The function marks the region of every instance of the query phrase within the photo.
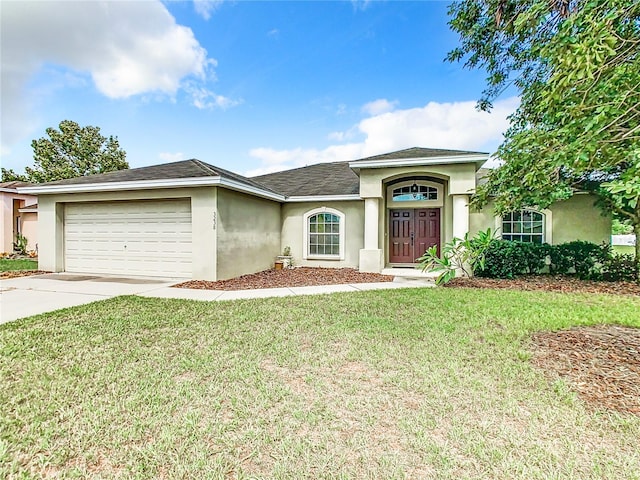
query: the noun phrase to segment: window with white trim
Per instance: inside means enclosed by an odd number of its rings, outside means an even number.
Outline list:
[[[344,258],[344,214],[334,209],[323,207],[306,213],[304,216],[305,228],[304,236],[305,250],[304,259],[327,259],[338,260]]]
[[[519,211],[508,213],[502,217],[502,239],[507,240],[541,244],[545,242],[545,231],[546,221],[545,214],[534,210],[524,209]]]

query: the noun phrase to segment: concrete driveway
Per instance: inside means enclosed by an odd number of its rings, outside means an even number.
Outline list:
[[[71,274],[60,273],[40,275],[0,280],[0,324],[17,319],[64,308],[80,305],[121,295],[148,294],[155,290],[160,290],[177,283],[177,280],[161,279],[132,278]]]

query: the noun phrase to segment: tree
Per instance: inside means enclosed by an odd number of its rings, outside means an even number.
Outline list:
[[[46,128],[47,137],[32,141],[31,145],[34,151],[34,167],[25,167],[26,175],[22,176],[17,174],[11,170],[2,169],[2,181],[19,180],[40,183],[130,168],[125,159],[127,153],[120,147],[117,137],[110,136],[107,138],[100,134],[100,128],[92,126],[80,127],[76,122],[65,120],[59,124],[59,130],[52,128]]]
[[[503,164],[489,173],[487,183],[478,189],[472,200],[474,207],[483,207],[492,200],[497,214],[532,206],[545,208],[555,201],[568,198],[578,189],[594,192],[602,210],[630,223],[640,240],[640,67],[640,3],[626,0],[462,0],[451,5],[449,25],[461,36],[461,45],[448,54],[448,61],[464,61],[466,67],[486,69],[487,86],[478,104],[479,109],[490,110],[492,101],[512,85],[520,93],[521,103],[510,119],[510,126],[496,154]],[[640,241],[636,245],[636,256],[640,259]]]
[[[10,169],[1,168],[1,177],[0,182],[11,182],[15,181],[28,182],[27,176],[18,174],[14,170]]]

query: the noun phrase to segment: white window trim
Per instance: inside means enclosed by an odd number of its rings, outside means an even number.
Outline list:
[[[545,219],[543,235],[543,243],[553,244],[552,227],[553,226],[552,211],[548,209],[540,209],[525,207],[519,210],[526,210],[542,214]],[[499,233],[499,237],[502,238],[502,216],[495,216],[495,230]]]
[[[345,214],[338,210],[326,207],[320,207],[306,212],[303,217],[303,260],[344,260],[345,256],[345,231],[346,229]],[[339,218],[340,231],[339,232],[339,255],[313,255],[309,254],[309,217],[310,217],[319,213],[329,213],[335,215]]]

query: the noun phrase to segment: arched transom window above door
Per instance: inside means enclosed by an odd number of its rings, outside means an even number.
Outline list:
[[[400,206],[410,206],[410,204],[415,204],[415,206],[427,206],[434,207],[443,205],[443,185],[438,183],[426,180],[408,180],[401,182],[392,184],[387,187],[387,198],[389,206],[393,205]]]
[[[438,199],[438,191],[435,187],[424,185],[414,184],[400,187],[393,189],[392,194],[392,201],[396,202],[407,201],[436,200]]]

